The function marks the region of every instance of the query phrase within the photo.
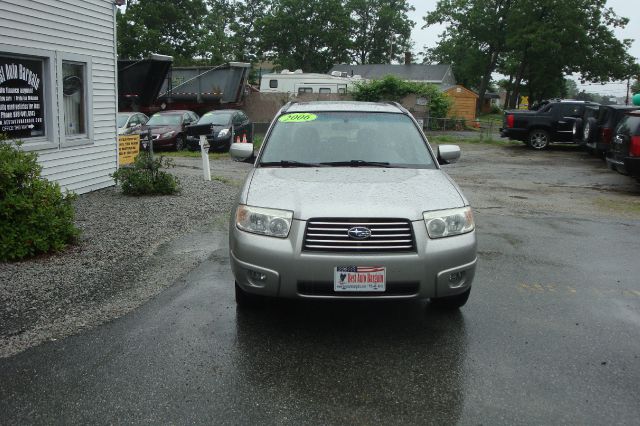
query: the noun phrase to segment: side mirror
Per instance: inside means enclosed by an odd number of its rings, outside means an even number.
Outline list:
[[[457,162],[460,157],[461,153],[459,146],[455,145],[439,145],[438,150],[438,156],[437,154],[439,164],[442,165],[451,164]]]
[[[232,143],[229,151],[232,158],[237,161],[242,161],[247,159],[253,156],[254,150],[253,144],[249,143]]]

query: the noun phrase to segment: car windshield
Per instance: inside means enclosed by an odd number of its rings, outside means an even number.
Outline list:
[[[319,112],[317,113],[290,113],[279,117],[266,142],[260,160],[260,165],[265,166],[297,167],[306,166],[327,166],[435,168],[434,162],[424,139],[411,119],[404,114],[392,113],[350,112]]]
[[[627,134],[634,135],[640,131],[640,116],[632,115],[628,115],[622,118],[616,129],[616,133],[622,133]]]
[[[217,125],[224,126],[229,124],[232,114],[233,113],[210,112],[203,115],[196,124],[203,124]]]
[[[149,126],[172,125],[180,125],[182,121],[182,115],[172,114],[154,114],[149,120],[146,124]]]
[[[129,117],[129,115],[127,114],[119,114],[117,117],[117,127],[123,127],[126,123]]]

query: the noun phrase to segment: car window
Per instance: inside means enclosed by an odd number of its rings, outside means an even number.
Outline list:
[[[583,105],[569,104],[561,104],[557,106],[558,110],[560,116],[565,117],[579,117],[582,113],[583,109]]]
[[[272,88],[277,88],[278,86],[278,80],[273,79],[269,81],[269,87]]]
[[[133,115],[129,122],[130,127],[140,124],[140,122],[138,116],[139,115]]]
[[[243,122],[248,121],[249,121],[249,119],[247,115],[243,112],[238,113],[240,114]]]
[[[191,121],[194,122],[195,122],[199,120],[199,118],[198,114],[197,114],[193,112],[189,112],[189,113],[191,117]]]
[[[599,111],[598,115],[597,120],[599,124],[605,124],[608,119],[611,112],[612,111],[608,108],[601,108]]]
[[[407,115],[394,113],[334,112],[318,112],[320,113],[286,114],[278,118],[265,144],[260,163],[276,163],[282,161],[292,161],[310,163],[363,161],[368,162],[387,162],[394,166],[416,168],[435,168],[434,163],[426,142],[413,122]]]
[[[182,115],[174,114],[154,114],[146,124],[150,126],[167,125],[180,125],[182,122]]]
[[[225,126],[228,125],[231,119],[232,113],[226,112],[208,112],[201,117],[196,124],[208,124]]]
[[[236,113],[235,115],[234,113],[232,120],[234,125],[241,125],[243,121],[240,115],[241,114]]]
[[[138,118],[139,118],[141,124],[145,124],[148,120],[148,117],[146,115],[142,114],[138,114]]]
[[[127,122],[129,115],[125,114],[119,114],[117,117],[117,127],[120,128],[125,126]]]
[[[631,135],[635,135],[640,134],[640,116],[631,116],[627,115],[621,120],[616,129],[616,133],[622,133]]]

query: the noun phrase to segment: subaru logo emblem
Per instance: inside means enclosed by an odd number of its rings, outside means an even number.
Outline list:
[[[358,226],[350,228],[347,232],[349,237],[353,239],[360,240],[368,239],[371,235],[371,231],[369,228]]]

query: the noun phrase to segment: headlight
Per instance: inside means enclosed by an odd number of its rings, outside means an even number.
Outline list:
[[[463,234],[470,232],[475,229],[473,214],[470,206],[462,208],[424,212],[423,215],[427,230],[430,238],[434,239]]]
[[[293,216],[293,212],[284,210],[280,210],[240,205],[236,211],[236,226],[243,231],[282,238],[286,238],[289,232]]]
[[[172,136],[175,132],[176,131],[170,131],[168,132],[167,132],[163,134],[161,134],[160,138],[168,138]]]
[[[229,129],[225,128],[220,131],[218,135],[220,137],[224,137],[228,135],[230,131]]]

